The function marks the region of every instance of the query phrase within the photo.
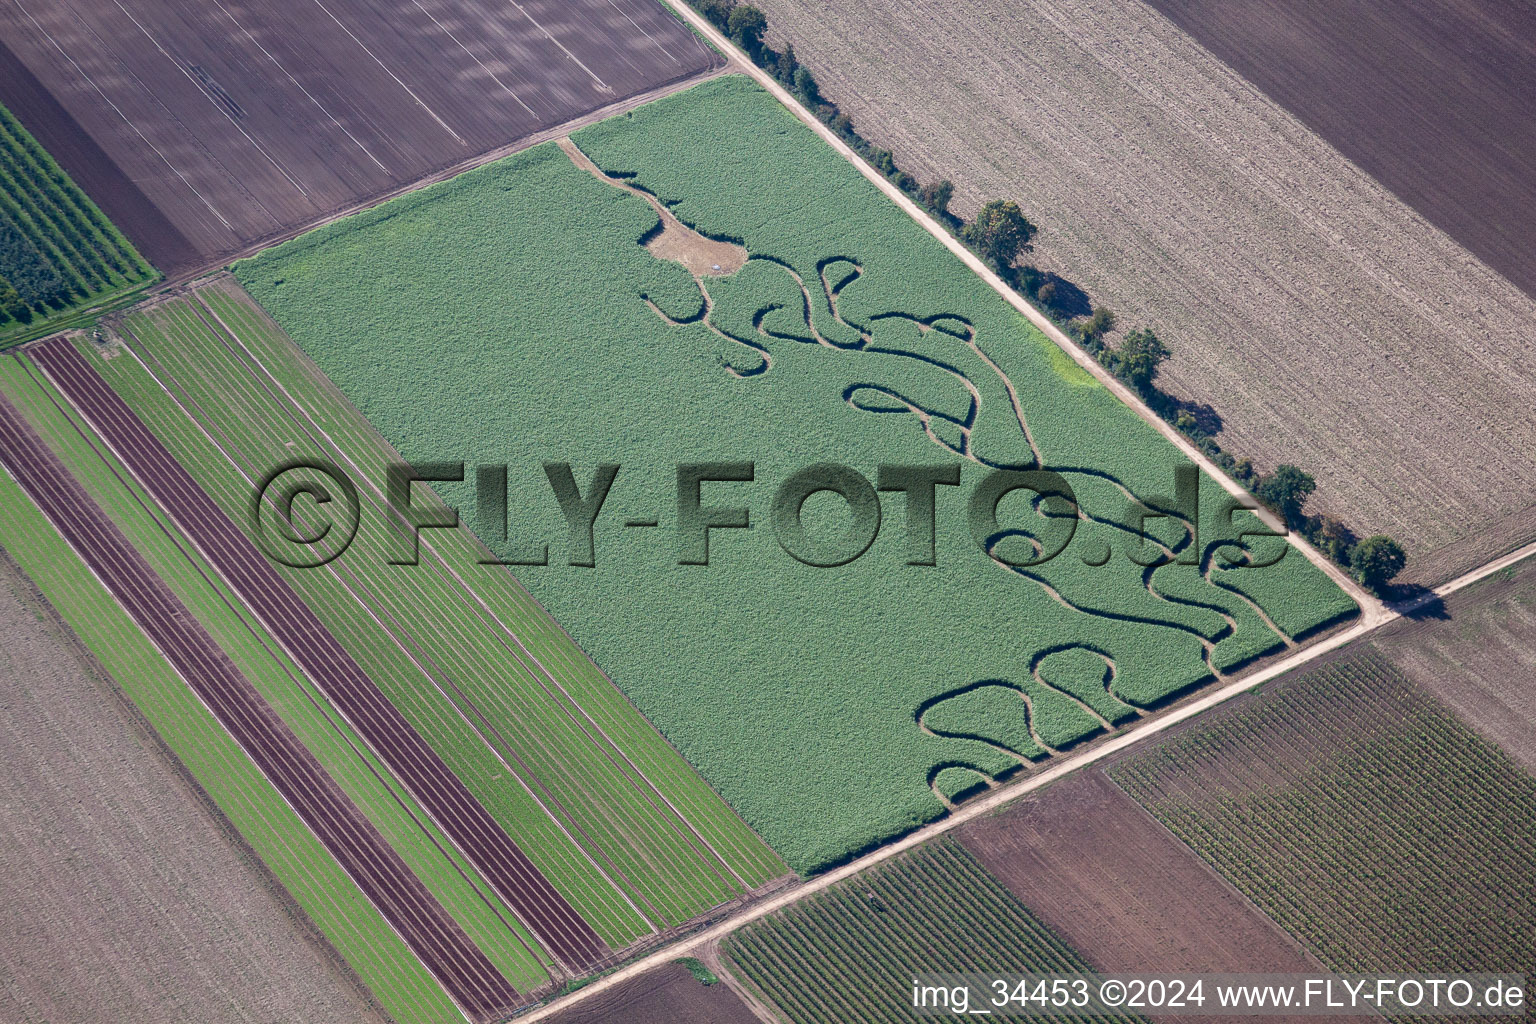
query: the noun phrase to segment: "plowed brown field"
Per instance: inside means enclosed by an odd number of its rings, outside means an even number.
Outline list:
[[[1304,973],[1319,967],[1292,939],[1096,769],[1071,777],[1021,801],[1000,814],[978,819],[959,830],[962,843],[1034,913],[1103,972]]]
[[[277,237],[369,198],[397,190],[437,170],[457,166],[540,130],[714,66],[720,59],[654,0],[321,0],[121,4],[107,0],[12,0],[0,6],[0,97],[158,267],[170,275],[214,264],[262,239]],[[87,158],[105,151],[110,168]],[[31,75],[57,103],[40,96]]]

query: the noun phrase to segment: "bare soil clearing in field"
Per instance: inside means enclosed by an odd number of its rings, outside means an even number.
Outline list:
[[[1422,686],[1433,693],[1532,772],[1536,772],[1536,562],[1528,559],[1445,601],[1445,619],[1395,623],[1374,636],[1373,645]]]
[[[704,986],[681,965],[669,964],[633,979],[568,1011],[549,1018],[551,1024],[758,1024],[758,1019],[723,982]]]
[[[660,219],[658,226],[645,236],[644,243],[654,257],[680,263],[696,278],[708,276],[728,276],[737,272],[746,264],[749,254],[743,246],[732,242],[709,238],[683,223],[654,196],[599,169],[569,138],[558,139],[558,144],[575,165],[614,186],[646,199]]]
[[[1536,6],[1485,0],[1306,0],[1281,4],[1250,0],[1148,0],[1156,8],[1449,235],[1530,294],[1536,294],[1536,251],[1529,242],[1536,229],[1536,120],[1529,101],[1536,87]]]
[[[655,0],[530,0],[518,4],[482,0],[313,0],[298,4],[214,2],[191,6],[158,0],[131,8],[105,0],[71,4],[10,3],[0,8],[0,36],[24,68],[0,75],[0,97],[88,189],[97,182],[109,187],[93,196],[157,267],[171,275],[212,264],[263,239],[273,238],[601,107],[710,68],[720,59]],[[96,147],[111,163],[95,170],[84,159]],[[52,106],[28,80],[32,75],[58,103]]]
[[[0,1020],[163,1023],[186,1021],[279,1024],[301,1019],[382,1022],[354,981],[286,905],[281,892],[177,768],[103,672],[6,556],[0,553],[0,679],[0,764],[9,792],[0,810],[0,946],[7,950],[0,976]]]
[[[787,39],[858,128],[924,181],[953,178],[958,210],[969,215],[985,198],[1015,197],[1042,228],[1033,260],[1079,284],[1131,326],[1150,322],[1174,352],[1162,380],[1173,395],[1212,404],[1224,418],[1223,446],[1266,467],[1290,461],[1317,475],[1313,510],[1338,514],[1363,534],[1381,531],[1399,536],[1415,559],[1464,542],[1469,550],[1423,561],[1433,576],[1409,572],[1422,582],[1444,578],[1518,543],[1536,493],[1536,408],[1536,302],[1429,223],[1149,6],[1100,0],[969,0],[956,4],[762,0],[775,36]]]
[[[1318,966],[1296,943],[1096,769],[1063,780],[993,816],[978,819],[960,829],[961,842],[1032,911],[1102,971],[1303,973]]]

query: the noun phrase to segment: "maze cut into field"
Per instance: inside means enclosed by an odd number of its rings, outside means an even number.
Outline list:
[[[348,798],[185,608],[7,400],[0,398],[0,461],[181,675],[372,902],[473,1021],[499,1018],[520,1002],[519,995],[412,873],[375,827]]]
[[[921,0],[894,6],[881,0],[760,0],[776,38],[787,39],[859,130],[923,181],[954,179],[957,210],[969,216],[987,199],[1014,198],[1041,228],[1031,260],[1073,281],[1130,327],[1151,324],[1173,352],[1159,381],[1177,397],[1211,405],[1224,421],[1220,444],[1266,469],[1293,462],[1318,478],[1312,511],[1335,513],[1362,535],[1390,532],[1408,546],[1415,581],[1441,583],[1536,535],[1536,302],[1441,231],[1141,0]],[[1529,38],[1461,50],[1462,37],[1450,30],[1431,48],[1436,61],[1457,47],[1456,63],[1440,76],[1389,48],[1338,68],[1347,90],[1313,75],[1303,87],[1385,132],[1406,121],[1425,129],[1398,138],[1427,164],[1463,160],[1445,140],[1487,112],[1440,115],[1406,97],[1359,105],[1359,91],[1393,78],[1431,74],[1440,96],[1478,96],[1521,114],[1512,137],[1483,137],[1528,174],[1529,106],[1506,83],[1530,72],[1482,67],[1491,54],[1528,51]],[[1351,25],[1350,10],[1366,6],[1404,24],[1462,4],[1449,0],[1413,5],[1374,0],[1298,2],[1258,14],[1269,5],[1170,0],[1162,6],[1224,10],[1221,20],[1266,26],[1313,18]],[[1531,188],[1501,177],[1510,187],[1493,207],[1528,255],[1527,234],[1502,214]],[[1376,23],[1331,37],[1336,46],[1371,51]],[[1253,59],[1280,64],[1297,44],[1258,44]],[[1460,196],[1464,175],[1453,172],[1438,185]],[[1486,22],[1531,18],[1518,4]]]
[[[424,534],[419,567],[391,567],[381,512],[384,467],[397,457],[237,287],[226,279],[123,322],[131,350],[84,349],[86,360],[118,389],[242,530],[249,530],[248,506],[260,477],[294,458],[321,458],[347,468],[363,496],[361,535],[347,554],[323,569],[276,569],[342,647],[554,886],[614,949],[684,921],[784,874],[784,865],[706,785],[504,570],[479,564],[488,555],[465,530]]]
[[[1536,958],[1536,778],[1428,696],[1381,656],[1368,650],[1265,690],[1259,699],[1195,726],[1110,770],[1116,781],[1267,913],[1298,937],[1329,968],[1344,973],[1434,971],[1526,973]]]
[[[741,929],[723,942],[729,961],[794,1024],[904,1022],[912,1019],[912,979],[924,973],[1081,973],[1093,968],[1041,923],[958,844],[946,839],[929,843]]]
[[[174,1024],[191,1019],[208,1024],[286,1024],[304,1018],[383,1024],[383,1019],[335,956],[292,912],[253,856],[123,698],[115,684],[7,555],[0,555],[0,675],[10,683],[0,701],[0,769],[11,788],[0,812],[0,941],[6,950],[6,984],[0,987],[0,1020],[66,1020],[86,1024]]]
[[[0,105],[0,335],[48,319],[64,311],[139,285],[151,279],[154,273],[122,235],[5,107]]]
[[[1148,521],[1144,555],[1172,551],[1185,561],[1137,565],[1136,512],[1172,500],[1179,453],[1061,352],[769,96],[735,76],[717,79],[576,133],[571,140],[598,168],[656,196],[686,229],[745,250],[739,270],[694,274],[648,248],[661,222],[647,199],[577,165],[556,145],[544,145],[310,234],[236,265],[235,274],[395,448],[412,460],[509,465],[509,524],[472,522],[495,551],[524,563],[518,577],[655,724],[792,867],[809,872],[945,813],[932,785],[949,765],[999,777],[1135,717],[1140,711],[1297,641],[1354,612],[1354,604],[1305,558],[1273,538],[1249,538],[1253,565],[1239,564],[1224,492],[1207,479],[1198,494],[1199,545],[1189,539],[1194,503]],[[884,527],[862,558],[829,569],[800,564],[778,547],[768,509],[775,487],[816,463],[842,463],[874,481],[882,464],[936,465],[962,476],[960,487],[938,486],[933,566],[924,565],[922,529],[907,530],[902,495],[883,496]],[[988,552],[1015,560],[1074,531],[1060,558],[1012,569],[979,548],[967,524],[966,497],[994,467],[1056,469],[1077,497],[1076,517],[1051,504],[1041,516],[1021,493],[1003,500]],[[710,530],[705,566],[698,546],[679,548],[676,517],[679,463],[754,462],[754,480],[702,484],[704,506],[749,506],[751,530]],[[572,566],[567,530],[540,463],[569,461],[584,493],[598,464],[622,464],[596,525],[595,568]],[[804,505],[809,538],[825,547],[840,537],[837,501],[818,494]],[[465,484],[437,486],[454,507],[476,510],[472,469]],[[628,519],[660,521],[660,529],[625,528]],[[978,686],[993,698],[977,715]]]
[[[299,4],[218,2],[189,7],[160,0],[128,6],[100,0],[67,5],[11,2],[0,9],[1,95],[91,191],[96,177],[103,179],[98,200],[127,230],[152,263],[170,275],[209,266],[264,239],[269,239],[591,111],[713,67],[721,60],[655,0],[527,0],[518,4],[480,0],[330,0]],[[93,150],[110,158],[109,167],[72,166]]]
[[[239,528],[217,507],[67,340],[61,337],[31,349],[31,355],[179,525],[363,737],[541,941],[561,962],[581,969],[605,956],[603,942],[546,880],[356,664]]]

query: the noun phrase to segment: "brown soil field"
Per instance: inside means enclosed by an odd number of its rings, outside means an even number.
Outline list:
[[[1408,577],[1430,583],[1517,545],[1531,528],[1536,485],[1536,303],[1145,3],[1098,0],[923,0],[897,5],[861,0],[826,6],[801,0],[762,0],[773,43],[787,39],[861,131],[924,181],[953,178],[961,214],[994,197],[1015,197],[1041,229],[1033,261],[1061,274],[1119,313],[1123,327],[1152,324],[1173,352],[1160,382],[1178,397],[1211,404],[1224,418],[1222,446],[1267,468],[1290,461],[1315,474],[1320,486],[1309,507],[1339,515],[1360,533],[1387,532],[1399,537],[1425,571]]]
[[[1319,969],[1297,943],[1095,768],[1069,777],[1015,804],[999,814],[979,819],[961,828],[959,840],[1036,915],[1103,972],[1301,973]]]
[[[1396,622],[1373,635],[1372,644],[1410,677],[1456,711],[1477,730],[1492,739],[1529,770],[1536,774],[1536,560],[1528,559],[1444,600],[1443,617],[1416,622]]]
[[[1429,220],[1528,293],[1536,295],[1536,251],[1528,242],[1536,230],[1536,113],[1529,102],[1536,89],[1536,6],[1492,0],[1294,0],[1281,4],[1252,0],[1147,0],[1210,51],[1256,85]]]
[[[215,264],[259,241],[274,238],[593,110],[714,66],[722,60],[654,0],[330,0],[181,3],[159,0],[128,7],[109,0],[13,1],[0,7],[0,35],[9,51],[0,80],[1,98],[158,268],[172,276]],[[39,96],[38,82],[56,103]]]
[[[384,1024],[360,986],[156,738],[109,678],[10,559],[0,551],[0,772],[8,782],[0,810],[0,985],[0,1020],[19,1023],[41,1021],[243,1024],[322,1020]]]
[[[636,977],[609,991],[549,1018],[550,1024],[760,1024],[758,1018],[722,983],[706,986],[695,980],[687,969],[677,964],[669,964]]]

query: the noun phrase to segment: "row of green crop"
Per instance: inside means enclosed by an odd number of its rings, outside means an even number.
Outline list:
[[[198,615],[199,621],[355,803],[366,812],[411,868],[514,984],[523,989],[537,988],[549,980],[537,957],[536,945],[497,896],[459,856],[410,795],[394,781],[351,728],[252,615],[105,446],[95,439],[84,421],[58,412],[68,404],[39,373],[26,378],[38,392],[21,389],[34,425],[183,602]]]
[[[785,873],[785,865],[636,710],[632,704],[519,583],[509,570],[462,576],[463,587],[486,608],[491,619],[516,641],[556,684],[572,714],[588,721],[641,780],[650,785],[663,805],[698,834],[748,886],[756,887]],[[335,459],[370,458],[375,465],[398,457],[364,417],[340,395],[236,285],[216,283],[198,293],[208,310],[251,355],[253,366],[281,391],[291,404],[308,411]],[[467,566],[484,558],[486,551],[468,531],[457,531],[431,539],[448,563]]]
[[[522,645],[520,634],[496,616],[464,582],[466,577],[491,583],[509,580],[507,573],[475,564],[482,553],[464,549],[455,569],[434,566],[429,552],[420,578],[445,585],[434,593],[442,607],[468,606],[475,615],[470,641],[437,658],[438,665],[452,666],[445,658],[461,656],[478,644],[483,655],[481,665],[465,667],[468,683],[460,683],[494,727],[493,740],[514,734],[531,738],[504,753],[525,758],[536,768],[543,752],[540,779],[547,781],[580,772],[563,785],[569,799],[579,799],[578,794],[607,790],[631,816],[616,823],[646,830],[638,840],[633,834],[613,839],[619,850],[652,844],[652,862],[637,869],[684,890],[698,882],[685,875],[667,876],[673,859],[680,868],[695,851],[675,840],[688,828],[592,724],[581,707],[561,689],[561,679],[584,662],[590,674],[596,671],[567,638],[562,651],[566,672],[555,673],[544,660]],[[622,714],[630,734],[640,732],[646,724],[609,684],[605,688],[608,708]],[[675,924],[703,908],[696,897],[687,897],[669,910]],[[709,810],[718,819],[725,819],[730,811],[715,797]],[[364,491],[377,491],[377,474],[363,473]],[[737,890],[715,888],[714,897],[721,900]],[[409,606],[420,607],[422,595],[406,595]],[[535,627],[551,627],[547,614],[532,622]],[[736,819],[737,836],[751,836]],[[524,694],[516,697],[512,683],[520,683]],[[346,459],[347,453],[333,447],[337,457]],[[321,441],[317,431],[310,431],[311,440]],[[530,619],[525,611],[515,623]],[[759,840],[755,848],[766,853]]]
[[[131,699],[163,740],[391,1015],[403,1022],[439,1022],[457,1017],[456,1007],[400,938],[84,564],[77,557],[8,474],[0,474],[0,541]],[[66,436],[57,423],[46,423],[47,400],[13,360],[6,360],[0,371],[0,389],[55,440]],[[99,468],[86,475],[96,496],[112,494],[112,484]],[[118,484],[120,505],[132,499]],[[198,611],[206,612],[212,603],[204,601]],[[139,543],[149,532],[136,530]]]
[[[376,617],[348,585],[349,580],[327,571],[293,570],[287,579],[397,708],[568,899],[589,919],[606,941],[627,941],[648,930],[617,893],[604,887],[587,860],[450,703],[424,676],[409,652],[393,642]],[[244,524],[244,510],[255,488],[250,478],[220,450],[228,435],[206,433],[192,406],[179,404],[150,373],[160,369],[153,361],[144,366],[129,353],[98,365],[101,372],[212,498]],[[140,315],[123,324],[137,338],[162,338],[156,325]],[[267,427],[261,438],[278,448],[271,456],[273,464],[288,456],[281,436]]]
[[[1327,965],[1342,971],[1522,971],[1536,960],[1536,779],[1425,694],[1377,654],[1366,653],[1267,693],[1241,714],[1188,733],[1113,769],[1117,781],[1275,919],[1303,940]]]
[[[875,1024],[911,1020],[913,978],[925,973],[1072,973],[1090,970],[1083,959],[1042,924],[958,844],[947,840],[931,843],[740,930],[725,942],[730,960],[796,1024],[831,1020]]]
[[[78,188],[9,111],[0,106],[0,327],[31,324],[69,309],[142,284],[153,277],[153,271],[91,201]]]

